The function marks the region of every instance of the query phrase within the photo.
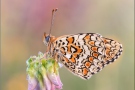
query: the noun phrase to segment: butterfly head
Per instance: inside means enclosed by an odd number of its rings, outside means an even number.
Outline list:
[[[50,43],[50,38],[51,38],[49,34],[48,36],[45,32],[44,34],[43,39],[44,44],[47,45],[48,45],[49,41]]]
[[[44,33],[43,40],[44,44],[48,46],[48,44],[53,42],[56,38],[55,37],[48,34]]]

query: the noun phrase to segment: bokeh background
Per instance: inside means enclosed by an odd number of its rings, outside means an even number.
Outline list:
[[[26,69],[26,60],[32,55],[37,55],[39,51],[45,52],[46,48],[42,41],[42,37],[44,32],[48,33],[49,31],[51,19],[51,10],[54,8],[59,8],[55,18],[54,26],[52,31],[52,35],[61,36],[66,34],[87,33],[99,33],[105,37],[111,38],[122,43],[124,49],[123,53],[117,61],[112,64],[105,67],[102,71],[95,75],[89,80],[85,81],[75,76],[71,73],[65,68],[60,68],[60,76],[62,81],[64,85],[63,90],[134,90],[134,0],[1,0],[1,55],[1,59],[0,90],[27,90]]]

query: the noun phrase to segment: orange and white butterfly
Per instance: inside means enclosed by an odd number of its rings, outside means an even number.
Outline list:
[[[82,33],[70,35],[66,35],[56,38],[53,36],[52,36],[49,34],[44,33],[44,42],[47,46],[48,51],[53,58],[58,61],[62,63],[66,67],[73,73],[78,76],[84,79],[88,79],[94,74],[100,71],[107,65],[113,62],[121,55],[122,51],[122,44],[121,44],[118,42],[108,38],[103,37],[99,34],[95,33]],[[57,10],[56,9],[52,11],[54,12],[53,13]],[[53,19],[52,17],[52,21],[53,23]],[[53,16],[54,18],[54,15]]]

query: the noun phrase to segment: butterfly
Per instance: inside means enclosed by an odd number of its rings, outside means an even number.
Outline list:
[[[52,57],[59,62],[60,62],[70,71],[74,74],[82,78],[87,80],[88,79],[95,74],[103,69],[104,67],[113,62],[122,54],[122,44],[114,40],[104,37],[99,34],[95,33],[82,33],[67,35],[62,36],[55,38],[57,37],[52,36],[49,34],[44,33],[43,41],[47,46],[47,50]],[[52,11],[55,12],[56,10],[56,9]],[[53,19],[52,20],[53,22]]]

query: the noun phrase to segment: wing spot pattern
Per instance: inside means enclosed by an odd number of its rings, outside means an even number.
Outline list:
[[[83,68],[83,75],[86,76],[88,72],[87,68]]]

